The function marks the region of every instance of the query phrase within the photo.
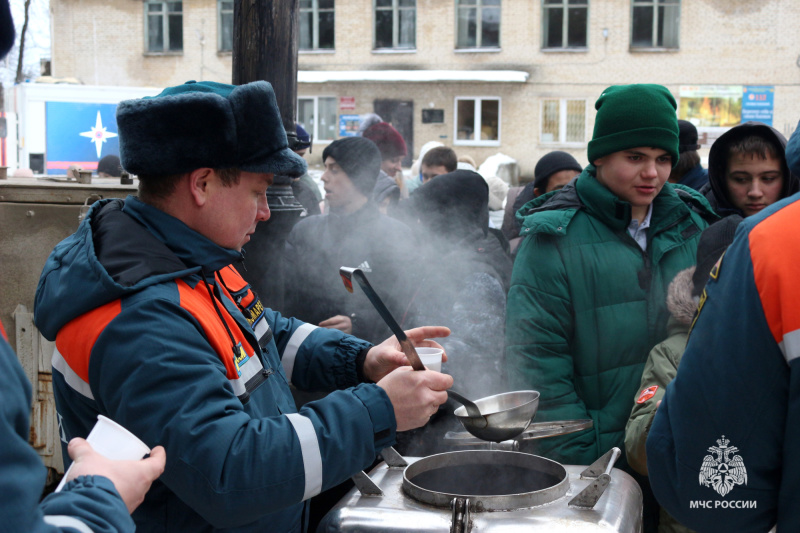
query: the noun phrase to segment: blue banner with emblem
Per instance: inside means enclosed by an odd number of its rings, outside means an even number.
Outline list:
[[[96,171],[100,158],[110,154],[119,155],[119,143],[116,120],[116,104],[79,103],[75,102],[46,102],[46,173],[50,175],[64,175],[70,166]]]

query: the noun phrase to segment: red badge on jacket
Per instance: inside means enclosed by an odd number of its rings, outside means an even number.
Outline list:
[[[639,397],[636,401],[637,404],[641,404],[654,397],[655,394],[659,386],[651,386],[641,391]]]

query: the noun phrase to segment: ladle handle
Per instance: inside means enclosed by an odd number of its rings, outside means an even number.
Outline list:
[[[411,365],[414,370],[426,370],[420,359],[413,345],[408,339],[405,333],[370,284],[363,272],[360,268],[340,267],[340,275],[348,291],[352,292],[352,279],[355,278],[369,300],[387,325],[398,340],[402,350],[408,359]]]
[[[479,429],[485,428],[488,422],[481,413],[480,410],[475,403],[451,389],[447,389],[447,395],[462,404],[465,408],[469,417],[476,420],[483,420],[483,426],[475,422]]]

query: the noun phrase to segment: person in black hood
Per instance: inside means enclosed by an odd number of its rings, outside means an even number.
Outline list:
[[[413,298],[402,320],[404,328],[430,321],[451,327],[451,334],[443,344],[449,360],[443,364],[442,371],[453,376],[463,394],[475,399],[506,391],[503,349],[506,296],[512,268],[511,258],[496,237],[488,231],[488,212],[489,190],[487,183],[477,172],[466,170],[457,170],[437,177],[421,185],[404,204],[404,211],[423,246],[418,258],[416,271],[421,281],[412,291]],[[428,455],[452,450],[444,436],[447,431],[463,431],[463,427],[451,413],[459,405],[449,401],[442,405],[427,427],[398,435],[397,449],[404,455]]]
[[[800,177],[790,172],[786,162],[785,149],[787,141],[783,135],[775,129],[762,123],[747,122],[733,128],[718,138],[712,146],[709,155],[709,183],[702,191],[711,205],[720,216],[735,214],[746,217],[756,213],[779,200],[800,191]]]
[[[505,300],[513,263],[498,239],[487,230],[488,185],[476,171],[458,170],[440,176],[420,186],[409,200],[409,208],[418,222],[417,230],[428,251],[419,262],[423,279],[416,292],[412,303],[418,323],[435,322],[450,326],[452,332],[445,347],[453,362],[449,367],[447,362],[443,368],[457,378],[463,389],[474,396],[501,392],[499,377],[502,373],[502,346],[504,335]]]

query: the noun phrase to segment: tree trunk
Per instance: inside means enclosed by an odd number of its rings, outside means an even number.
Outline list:
[[[24,48],[26,32],[29,20],[29,9],[31,0],[26,0],[24,6],[24,20],[22,29],[20,35],[20,39],[18,60],[16,78],[16,83],[20,83],[24,82],[23,67]]]

